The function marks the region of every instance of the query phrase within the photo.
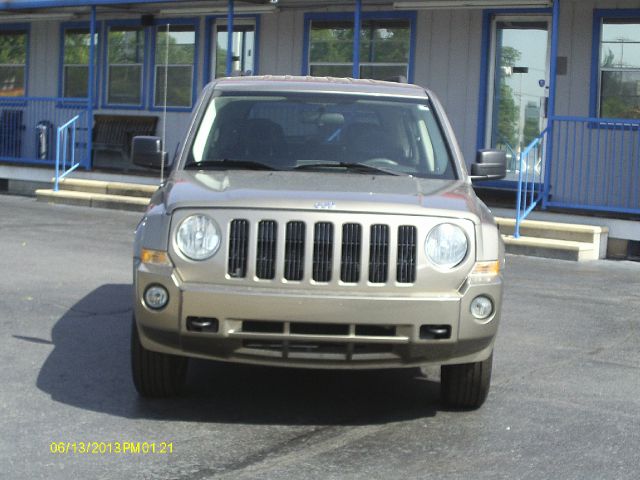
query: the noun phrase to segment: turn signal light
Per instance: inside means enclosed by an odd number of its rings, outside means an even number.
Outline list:
[[[171,262],[166,251],[162,251],[147,249],[142,249],[141,256],[141,262],[145,264],[150,264],[162,266],[172,266]]]
[[[501,261],[490,261],[488,262],[477,262],[472,270],[471,275],[488,276],[496,276],[500,274],[501,266]]]

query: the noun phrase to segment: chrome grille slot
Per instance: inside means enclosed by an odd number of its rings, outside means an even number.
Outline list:
[[[370,244],[369,267],[369,282],[374,283],[386,283],[388,274],[389,239],[389,229],[388,225],[376,224],[370,226]]]
[[[326,222],[317,222],[314,227],[314,239],[313,262],[313,267],[312,278],[317,282],[327,282],[331,281],[332,275],[333,249],[333,224]]]
[[[300,281],[303,279],[304,271],[305,240],[306,226],[302,221],[289,221],[286,226],[285,252],[284,263],[284,279],[291,281]]]
[[[228,267],[228,275],[234,278],[242,278],[246,277],[247,267],[248,238],[249,234],[249,221],[242,219],[235,219],[230,223],[229,240]]]
[[[400,226],[398,229],[398,242],[397,265],[397,281],[400,283],[414,283],[416,278],[416,254],[417,236],[416,227],[412,226]]]
[[[275,275],[276,250],[277,242],[277,223],[272,220],[264,220],[259,222],[258,229],[256,260],[256,277],[260,279],[274,279]]]
[[[360,225],[353,223],[343,224],[342,233],[342,246],[341,269],[341,280],[346,283],[356,283],[360,280],[361,258],[361,252],[362,234]]]

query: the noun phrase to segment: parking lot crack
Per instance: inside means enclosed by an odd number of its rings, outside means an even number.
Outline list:
[[[303,435],[292,439],[274,448],[263,452],[260,458],[253,458],[247,461],[234,465],[233,469],[227,470],[224,474],[209,478],[220,480],[231,480],[254,479],[259,475],[263,475],[276,468],[281,468],[293,463],[299,463],[322,454],[342,448],[363,438],[375,434],[387,426],[384,425],[370,425],[372,426],[349,427],[329,427],[317,430],[308,435]]]
[[[327,452],[335,450],[373,434],[386,427],[383,425],[355,427],[333,426],[315,428],[302,434],[293,436],[287,440],[218,468],[204,468],[196,472],[192,472],[176,479],[203,480],[234,480],[253,479],[276,468],[281,468]]]

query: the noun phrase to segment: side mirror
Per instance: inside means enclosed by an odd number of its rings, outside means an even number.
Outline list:
[[[504,178],[506,175],[506,165],[507,159],[506,154],[504,151],[492,149],[487,149],[485,150],[478,150],[476,157],[476,162],[471,165],[471,176],[472,180],[498,180]]]
[[[135,136],[132,141],[132,152],[131,156],[133,164],[144,167],[155,169],[160,169],[164,160],[165,169],[170,167],[167,153],[163,151],[162,141],[159,137],[145,136]]]

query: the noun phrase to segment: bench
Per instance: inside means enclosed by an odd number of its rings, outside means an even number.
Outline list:
[[[155,135],[158,117],[154,116],[112,115],[94,114],[93,137],[93,150],[113,150],[121,152],[124,156],[128,157],[130,152],[132,139],[136,136],[151,136]]]

